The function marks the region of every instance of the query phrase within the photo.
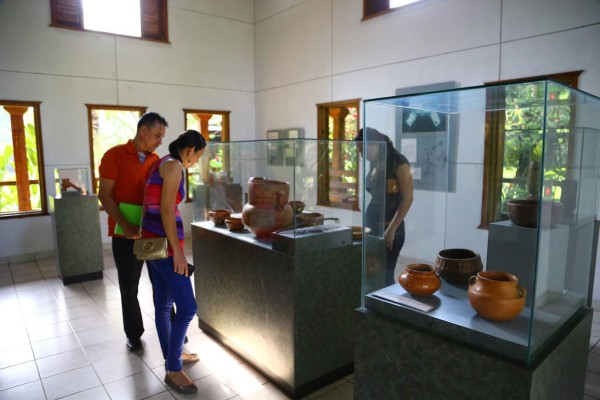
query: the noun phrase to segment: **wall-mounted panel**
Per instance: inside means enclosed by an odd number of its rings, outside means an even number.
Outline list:
[[[254,0],[254,8],[255,22],[260,22],[265,19],[276,15],[300,4],[308,0]],[[318,0],[324,3],[328,3],[332,0]]]
[[[362,9],[362,1],[333,0],[333,73],[335,74],[442,54],[499,43],[500,13],[501,1],[460,0],[450,1],[429,1],[403,8],[375,18],[361,21]]]
[[[170,0],[168,4],[170,10],[178,9],[197,12],[201,13],[250,23],[254,23],[254,6],[252,1],[244,0],[229,0],[225,1],[221,0],[205,0],[201,1],[193,0]]]
[[[49,1],[1,1],[0,7],[0,70],[82,77],[109,78],[115,78],[115,64],[114,60],[115,38],[110,35],[87,32],[83,32],[50,27],[50,12]]]
[[[171,45],[124,38],[118,38],[117,46],[119,79],[141,82],[155,82],[159,83],[239,90],[254,90],[254,52],[253,25],[249,23],[239,22],[178,9],[170,9],[169,24]]]
[[[266,130],[299,127],[304,128],[304,138],[317,139],[317,111],[316,104],[332,101],[331,96],[331,78],[325,78],[279,88],[261,91],[256,94],[256,139],[266,139]]]
[[[580,80],[579,88],[593,94],[600,94],[600,53],[599,48],[600,24],[588,27],[535,37],[529,39],[510,42],[502,45],[501,79],[509,79],[579,70],[583,70]]]
[[[256,89],[261,90],[325,77],[331,75],[331,60],[332,56],[331,37],[331,7],[329,1],[316,1],[312,0],[278,14],[275,18],[270,18],[255,25],[256,45],[255,59],[256,71]]]
[[[526,1],[518,0],[502,0],[502,40],[506,41],[535,36],[577,28],[600,23],[600,2],[596,0],[530,0]]]

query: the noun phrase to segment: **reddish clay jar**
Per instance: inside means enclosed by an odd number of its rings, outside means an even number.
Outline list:
[[[409,293],[414,296],[427,296],[431,295],[439,289],[441,285],[441,280],[434,267],[427,264],[409,264],[406,268],[400,275],[398,279],[399,284]]]
[[[242,214],[242,220],[244,225],[260,239],[270,239],[273,232],[287,226],[292,225],[293,217],[293,212],[292,207],[288,204],[289,196],[289,185],[287,182],[268,180],[262,177],[251,177],[248,182],[248,203],[243,207]]]
[[[469,281],[468,298],[469,302],[475,311],[484,318],[494,321],[506,321],[514,319],[522,310],[525,304],[526,290],[522,287],[518,285],[518,278],[514,275],[509,273],[497,271],[483,271],[474,276],[470,276]]]

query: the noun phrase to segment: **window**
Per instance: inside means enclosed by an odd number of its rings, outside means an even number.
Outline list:
[[[383,14],[387,13],[397,8],[421,1],[422,0],[363,0],[363,20],[367,19]]]
[[[508,89],[500,100],[501,109],[504,104],[517,105],[515,109],[487,113],[486,120],[482,206],[480,228],[487,228],[490,222],[508,219],[505,205],[508,200],[519,198],[527,198],[534,190],[527,181],[527,177],[541,159],[542,133],[543,120],[541,115],[534,115],[517,107],[520,103],[529,101],[542,93],[520,92]],[[576,71],[567,73],[487,83],[493,85],[500,83],[515,83],[530,80],[550,78],[577,89],[579,76],[582,71]],[[554,153],[551,157],[569,157],[569,131],[558,131],[552,136]],[[566,98],[564,106],[554,108],[560,113],[554,118],[560,118],[564,127],[564,121],[574,117]],[[567,171],[557,171],[557,175],[553,177],[553,188],[560,188],[560,182],[569,177],[564,175]],[[554,193],[544,193],[544,195],[555,197],[561,194],[554,189]],[[489,97],[487,102],[498,101]],[[553,95],[562,96],[561,92]],[[546,128],[552,129],[552,125]]]
[[[317,195],[319,205],[329,206],[338,208],[358,210],[358,167],[356,146],[353,139],[356,135],[359,124],[359,111],[360,99],[351,100],[317,105],[318,111],[318,139],[331,140],[326,148],[319,148],[319,161],[319,179]]]
[[[99,173],[99,166],[103,155],[108,149],[116,145],[124,143],[135,137],[138,121],[146,111],[146,107],[137,107],[94,105],[88,105],[88,127],[90,142],[90,155],[92,175],[92,191],[97,194]]]
[[[39,102],[5,101],[0,101],[0,218],[33,215],[47,214],[42,148]]]
[[[91,30],[123,35],[163,42],[168,42],[167,0],[50,0],[51,12],[51,22],[50,26],[78,30]]]
[[[184,109],[185,121],[185,129],[193,129],[199,131],[206,140],[209,145],[204,154],[197,165],[187,170],[186,193],[186,201],[191,201],[193,194],[191,188],[200,183],[214,183],[220,179],[219,177],[228,172],[228,156],[221,147],[217,149],[211,149],[210,143],[229,142],[229,117],[230,111],[194,110]]]

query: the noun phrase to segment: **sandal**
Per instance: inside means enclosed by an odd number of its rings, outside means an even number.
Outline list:
[[[199,361],[200,359],[198,355],[199,354],[193,353],[190,354],[186,353],[182,353],[182,363],[183,365],[187,365],[195,363]]]

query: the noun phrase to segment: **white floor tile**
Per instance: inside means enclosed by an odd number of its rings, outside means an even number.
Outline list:
[[[63,397],[96,387],[102,385],[92,366],[87,366],[81,368],[55,375],[42,379],[42,383],[44,387],[47,396],[49,400]]]
[[[104,385],[111,399],[132,400],[144,399],[166,391],[166,389],[158,378],[150,371],[145,371]]]
[[[37,359],[36,361],[41,378],[46,378],[55,375],[70,371],[89,365],[91,365],[82,349],[76,349],[51,356]]]

